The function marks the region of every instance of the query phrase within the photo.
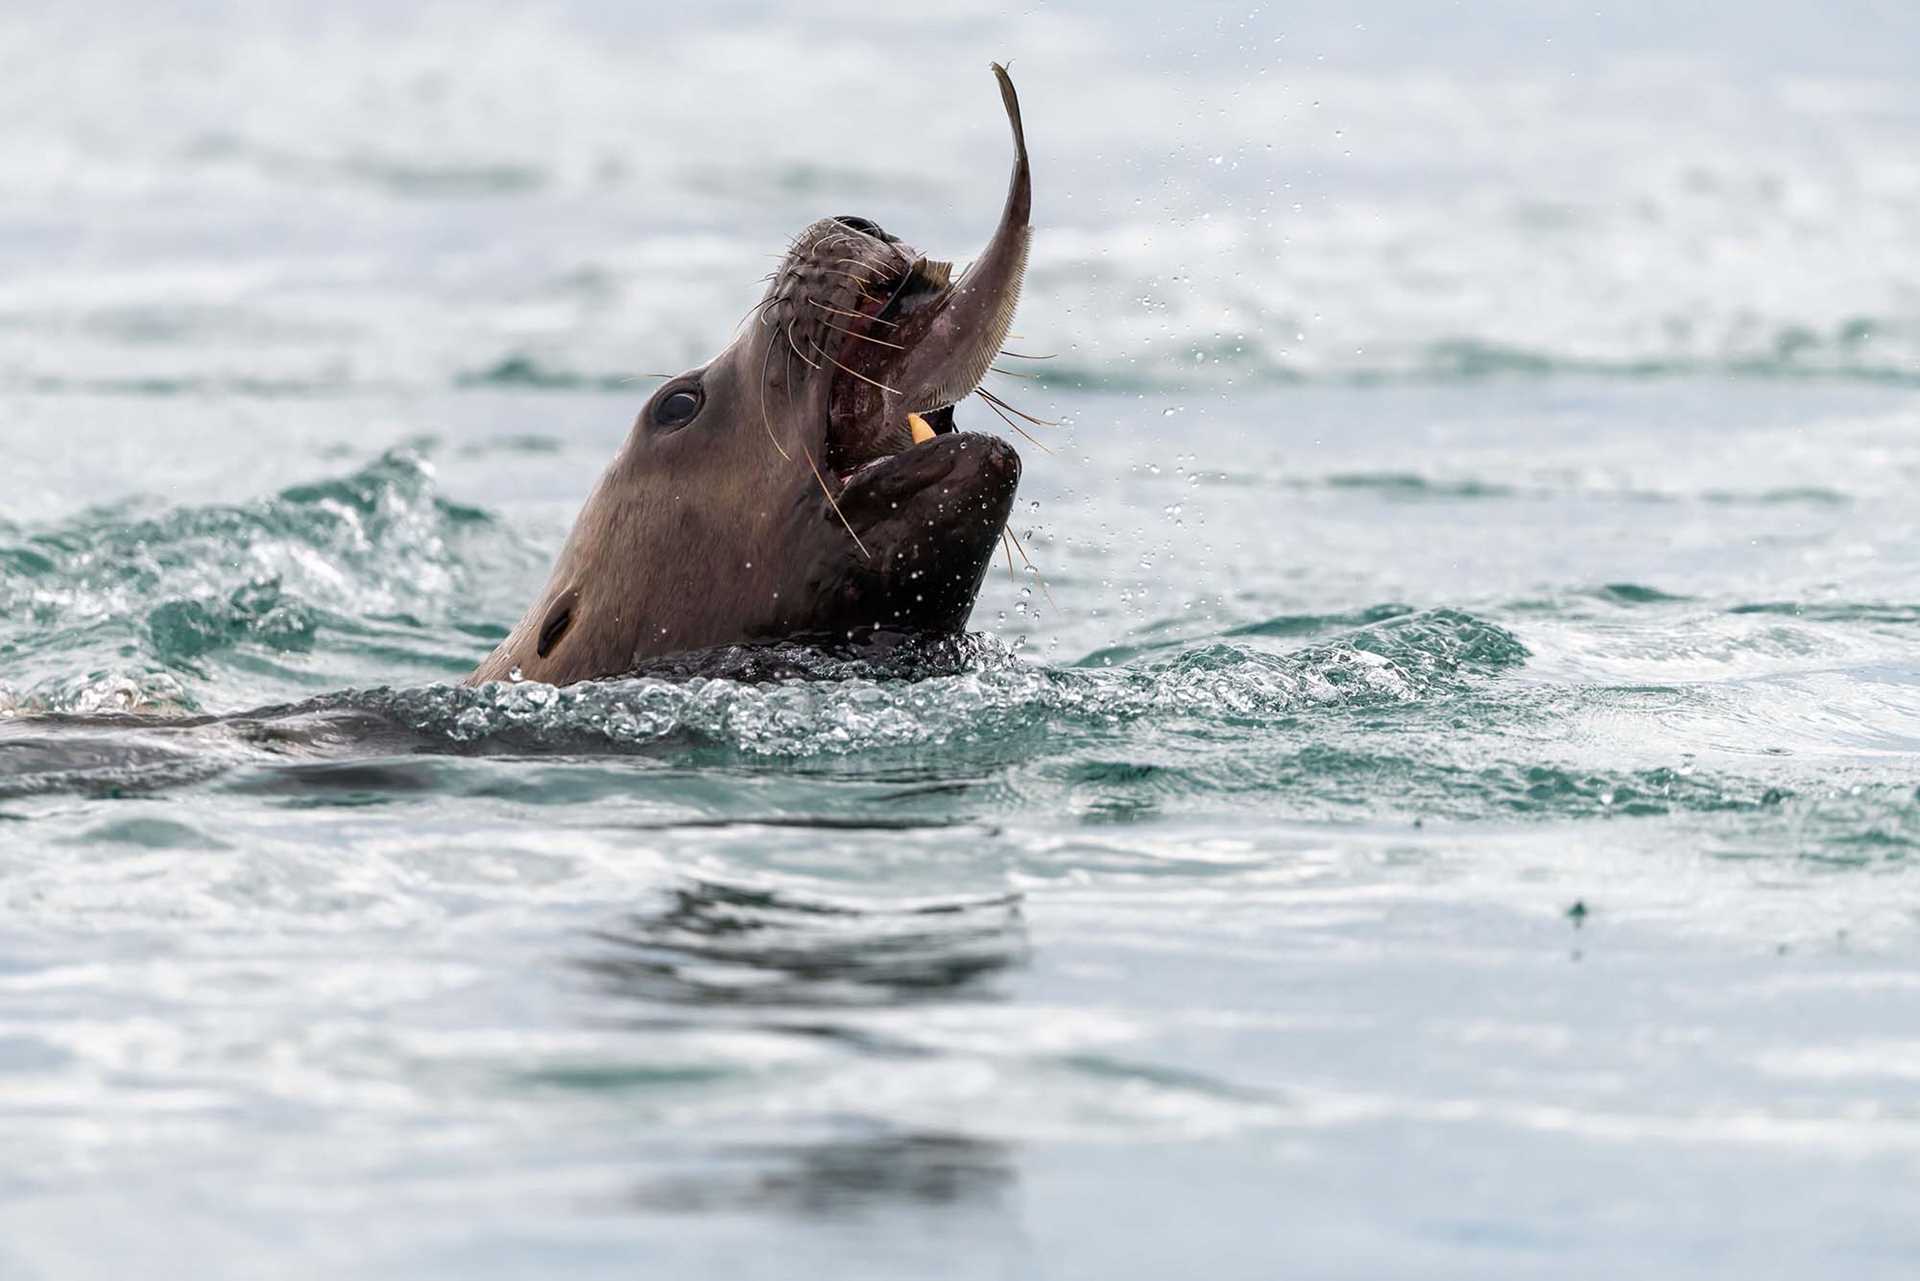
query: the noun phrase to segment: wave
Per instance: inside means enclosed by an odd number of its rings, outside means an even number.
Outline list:
[[[1567,754],[1568,724],[1597,717],[1610,724],[1642,705],[1647,691],[1512,682],[1529,649],[1512,631],[1463,611],[1385,606],[1344,615],[1282,616],[1249,641],[1296,635],[1307,643],[1281,654],[1223,638],[1076,668],[1032,664],[989,636],[905,645],[881,657],[784,645],[682,655],[636,677],[557,688],[530,682],[353,690],[236,716],[26,718],[0,725],[0,795],[130,794],[209,785],[292,806],[421,804],[458,796],[483,805],[637,804],[651,826],[753,824],[938,826],[1044,812],[1092,823],[1131,823],[1161,815],[1253,813],[1298,822],[1394,824],[1716,819],[1701,840],[1714,857],[1804,858],[1844,867],[1909,858],[1920,837],[1912,789],[1853,783],[1773,757],[1735,773],[1701,763],[1685,735],[1671,743],[1667,763],[1595,764]],[[755,785],[686,792],[686,771],[748,770]],[[1662,686],[1659,701],[1713,714],[1706,695]],[[125,833],[113,839],[175,844],[193,831]],[[1612,593],[1630,608],[1661,604],[1643,590]]]
[[[119,503],[46,527],[0,527],[0,652],[9,664],[9,681],[0,684],[0,712],[72,712],[194,706],[188,683],[208,674],[210,660],[269,665],[297,685],[325,682],[331,672],[304,674],[283,662],[344,646],[365,659],[437,674],[461,671],[498,629],[473,626],[458,609],[474,563],[512,563],[522,555],[511,535],[484,511],[447,500],[437,492],[429,463],[410,451],[392,451],[349,475],[291,487],[258,502],[151,510],[140,500]]]
[[[583,373],[557,367],[547,361],[522,353],[505,355],[485,368],[456,374],[454,381],[456,386],[466,388],[524,388],[548,391],[630,391],[641,381],[632,373]]]
[[[1229,357],[1196,362],[1191,347],[1136,349],[1109,362],[1069,361],[1020,371],[1027,387],[1071,392],[1184,394],[1231,386],[1249,390],[1317,386],[1446,385],[1563,378],[1625,382],[1704,380],[1854,384],[1920,388],[1920,346],[1910,358],[1894,362],[1840,358],[1814,359],[1800,353],[1780,357],[1748,356],[1697,358],[1647,353],[1603,359],[1569,352],[1510,350],[1470,339],[1446,339],[1400,354],[1369,360],[1303,363],[1262,355],[1258,345],[1265,340],[1256,332]],[[464,389],[513,388],[560,392],[629,392],[644,381],[631,369],[577,367],[558,357],[513,352],[451,373],[449,385]],[[237,394],[283,395],[299,385],[261,384],[257,389],[232,381],[226,386]],[[162,379],[120,387],[131,393],[151,384],[154,394],[177,394],[177,388]],[[1392,344],[1362,337],[1355,347],[1378,351]],[[1469,361],[1457,355],[1467,348],[1483,354]],[[1058,334],[1051,345],[1066,345],[1067,336]],[[725,330],[715,328],[717,345]],[[1376,478],[1355,477],[1363,485]]]
[[[1302,366],[1240,354],[1234,361],[1201,366],[1181,355],[1148,350],[1117,357],[1107,363],[1080,362],[1022,372],[1023,388],[1050,391],[1184,395],[1231,387],[1254,391],[1301,387],[1441,386],[1558,378],[1629,382],[1726,381],[1920,387],[1920,349],[1910,361],[1897,364],[1754,359],[1694,360],[1650,357],[1603,360],[1540,353],[1526,362],[1458,366],[1415,353],[1402,358],[1326,366]],[[0,389],[42,395],[77,395],[167,399],[216,396],[244,399],[322,399],[378,392],[430,390],[435,386],[467,391],[508,390],[590,394],[630,394],[651,384],[637,365],[594,366],[555,352],[536,355],[513,351],[476,362],[454,353],[443,376],[421,380],[418,371],[403,377],[300,376],[262,377],[217,368],[127,376],[41,370],[23,374],[0,370]],[[699,359],[700,340],[681,334],[652,365]],[[715,321],[705,342],[716,350],[726,339],[730,326]],[[597,346],[597,338],[582,334],[579,346]]]
[[[1741,604],[1731,607],[1728,612],[1737,615],[1747,614],[1780,615],[1808,621],[1905,625],[1920,625],[1920,604],[1906,604],[1886,602],[1859,602],[1825,601],[1811,602],[1773,601]]]
[[[1404,703],[1465,688],[1468,682],[1521,664],[1528,651],[1509,631],[1459,611],[1438,609],[1392,619],[1290,654],[1277,655],[1224,642],[1205,644],[1162,660],[1118,667],[1060,668],[1029,664],[991,638],[973,637],[957,652],[959,671],[914,671],[908,679],[887,679],[832,656],[816,658],[797,646],[771,650],[787,664],[770,683],[700,676],[675,681],[647,678],[585,683],[563,688],[524,682],[383,692],[366,704],[423,733],[454,743],[572,751],[590,743],[615,749],[696,743],[754,757],[849,756],[884,748],[1001,744],[1074,726],[1112,728],[1143,720],[1177,720],[1227,728],[1258,724],[1315,707]]]
[[[465,23],[446,15],[396,27],[339,14],[322,40],[282,14],[222,30],[221,57],[167,23],[120,22],[79,61],[14,58],[12,127],[0,147],[21,198],[0,231],[10,270],[0,296],[0,390],[299,391],[395,384],[597,390],[710,356],[750,304],[768,252],[812,219],[862,203],[938,258],[965,258],[990,216],[1006,157],[991,97],[945,61],[957,33],[820,12],[798,25],[692,12],[624,28],[581,12]],[[1713,47],[1688,64],[1651,65],[1638,51],[1604,50],[1576,77],[1532,58],[1474,70],[1346,57],[1256,65],[1235,54],[1170,77],[1143,27],[1086,11],[1022,28],[1036,147],[1036,244],[1019,326],[1032,350],[1060,356],[1036,372],[1046,387],[1161,390],[1315,382],[1586,377],[1822,379],[1920,386],[1920,319],[1915,306],[1915,96],[1910,77],[1853,78],[1839,86],[1741,75]],[[0,16],[0,39],[21,50],[73,47],[85,33],[51,11]],[[74,229],[125,211],[133,193],[142,217],[115,256],[77,254]],[[835,85],[884,82],[902,62],[943,70],[894,87],[886,113],[859,110]],[[710,92],[714,75],[750,78],[758,88],[691,118],[675,105]]]
[[[1049,753],[1060,735],[1103,737],[1167,724],[1225,737],[1315,709],[1389,707],[1456,693],[1525,661],[1527,649],[1506,630],[1455,610],[1430,610],[1362,627],[1283,656],[1220,641],[1137,666],[1057,668],[1026,663],[1004,644],[978,636],[905,645],[880,660],[792,645],[727,649],[665,661],[647,675],[559,688],[532,682],[349,691],[235,717],[22,720],[6,742],[11,790],[65,789],[101,770],[122,790],[144,769],[157,787],[200,778],[201,756],[222,768],[260,752],[355,756],[394,750],[459,753],[667,754],[769,761],[859,760],[935,749],[948,768],[1030,752]],[[131,757],[116,757],[109,744],[131,733]]]

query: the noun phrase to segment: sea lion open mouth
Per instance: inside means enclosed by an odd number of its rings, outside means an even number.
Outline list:
[[[797,359],[814,368],[831,367],[826,467],[842,486],[853,472],[954,429],[953,404],[977,390],[1005,341],[1016,309],[1029,253],[1031,190],[1030,168],[1017,96],[1005,68],[993,65],[1013,134],[1015,160],[1003,211],[994,235],[978,260],[955,282],[951,263],[932,260],[870,220],[849,214],[822,220],[799,235],[756,311],[762,324],[788,339],[782,360]]]
[[[822,218],[797,235],[735,342],[706,365],[668,380],[655,392],[579,516],[540,599],[468,682],[521,678],[558,684],[625,673],[649,658],[709,647],[781,640],[861,641],[879,634],[955,632],[963,627],[1008,517],[1020,474],[1020,457],[1004,439],[957,429],[953,405],[975,391],[1015,429],[1006,405],[979,387],[1008,334],[1029,255],[1031,179],[1019,102],[1004,67],[994,66],[1016,153],[1000,222],[979,258],[960,276],[863,217]]]

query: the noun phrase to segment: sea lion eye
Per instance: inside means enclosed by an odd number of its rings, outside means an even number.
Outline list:
[[[673,391],[663,398],[654,408],[653,419],[656,425],[665,428],[675,428],[686,425],[697,415],[703,402],[699,390],[691,388],[681,388]]]

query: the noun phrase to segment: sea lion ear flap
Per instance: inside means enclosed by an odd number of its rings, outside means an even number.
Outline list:
[[[570,628],[579,599],[579,590],[576,586],[566,589],[550,606],[541,624],[536,645],[536,657],[546,658]]]

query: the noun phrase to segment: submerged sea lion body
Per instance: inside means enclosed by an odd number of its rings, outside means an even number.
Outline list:
[[[841,642],[891,632],[954,632],[963,627],[1010,510],[1021,469],[1017,452],[999,438],[954,430],[951,406],[976,389],[1009,331],[1030,243],[1030,175],[1017,99],[1003,67],[994,66],[1016,144],[1013,173],[999,225],[982,256],[960,278],[862,217],[823,218],[800,233],[738,338],[712,362],[662,383],[586,502],[540,597],[467,683],[521,678],[559,684],[623,674],[651,657],[716,646],[790,639]]]

